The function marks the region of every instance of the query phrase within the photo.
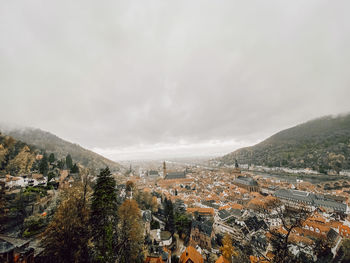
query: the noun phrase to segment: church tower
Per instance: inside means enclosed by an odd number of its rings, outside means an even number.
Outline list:
[[[163,176],[165,179],[166,173],[166,164],[164,160],[163,165]]]

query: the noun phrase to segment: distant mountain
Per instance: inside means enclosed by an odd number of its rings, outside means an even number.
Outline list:
[[[96,153],[89,150],[85,149],[77,144],[74,144],[64,140],[51,133],[39,129],[29,128],[9,128],[4,126],[2,129],[0,126],[0,130],[18,140],[20,140],[30,145],[32,145],[40,149],[44,150],[48,153],[54,153],[56,157],[60,159],[66,157],[68,153],[71,155],[74,161],[80,163],[86,167],[91,168],[97,170],[101,168],[109,167],[111,171],[115,172],[121,170],[121,165],[106,158]]]
[[[229,165],[234,164],[236,158],[240,163],[260,165],[272,167],[278,167],[280,166],[294,168],[311,168],[320,172],[325,172],[328,170],[334,170],[338,172],[343,169],[350,169],[350,114],[339,116],[328,116],[313,120],[282,131],[270,137],[262,142],[251,147],[242,148],[217,159],[220,163]]]

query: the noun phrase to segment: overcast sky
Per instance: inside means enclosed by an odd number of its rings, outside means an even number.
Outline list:
[[[280,130],[320,116],[350,111],[350,1],[295,0],[289,1],[178,0],[174,1],[159,0],[117,1],[62,0],[52,1],[43,0],[17,1],[0,0],[0,121],[16,123],[49,131],[65,139],[94,150],[114,160],[145,158],[164,158],[185,156],[222,154],[260,141]]]

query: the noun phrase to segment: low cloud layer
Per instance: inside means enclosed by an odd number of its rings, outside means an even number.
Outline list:
[[[186,155],[221,154],[263,139],[277,131],[316,117],[349,111],[350,83],[350,30],[349,1],[225,1],[196,0],[192,1],[70,1],[66,0],[51,2],[42,0],[26,1],[3,1],[0,11],[0,120],[40,128],[99,152],[112,159],[119,159]]]

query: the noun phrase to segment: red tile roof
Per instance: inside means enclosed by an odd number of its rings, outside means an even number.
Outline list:
[[[184,252],[182,254],[180,258],[180,263],[186,263],[190,262],[197,263],[204,263],[204,260],[200,253],[193,247],[192,246],[188,246]]]

